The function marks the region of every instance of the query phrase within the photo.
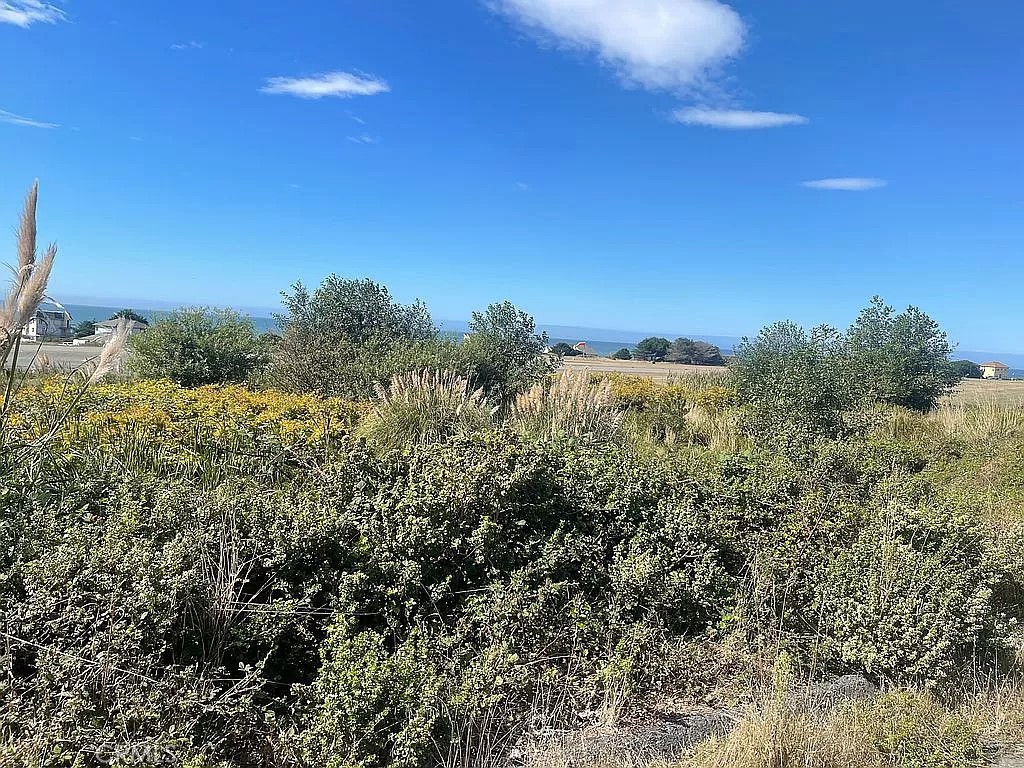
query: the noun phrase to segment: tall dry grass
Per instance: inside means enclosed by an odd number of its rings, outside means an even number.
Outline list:
[[[5,430],[15,392],[32,368],[38,371],[45,368],[45,358],[36,350],[28,364],[19,366],[21,362],[24,331],[37,312],[41,303],[47,298],[47,289],[57,254],[57,245],[51,243],[39,257],[37,245],[38,182],[34,182],[27,195],[17,230],[16,263],[11,267],[12,279],[0,307],[0,370],[3,374],[3,395],[0,404],[0,442],[6,441]],[[84,384],[76,387],[76,375],[68,376],[66,383],[66,406],[56,415],[55,424],[71,412],[88,387],[116,370],[125,351],[129,331],[127,322],[122,320],[95,363],[73,373],[84,375]],[[19,380],[19,367],[24,369]]]
[[[431,444],[441,442],[454,436],[470,434],[491,426],[494,410],[488,406],[482,389],[474,389],[468,379],[452,371],[424,369],[395,375],[387,387],[378,386],[372,409],[357,428],[356,434],[379,451],[400,450],[412,444]]]
[[[513,404],[509,420],[514,430],[533,439],[553,439],[589,437],[601,440],[618,439],[624,417],[613,396],[611,384],[607,379],[595,381],[585,372],[565,371],[548,381],[539,383],[517,397]]]

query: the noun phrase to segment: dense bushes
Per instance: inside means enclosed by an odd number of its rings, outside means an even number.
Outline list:
[[[156,320],[146,331],[131,337],[129,364],[131,369],[142,378],[168,379],[187,387],[193,387],[213,384],[244,383],[266,366],[268,355],[265,342],[257,336],[250,320],[229,309],[190,308],[176,310]]]
[[[1013,581],[1010,560],[999,556],[973,503],[944,499],[938,463],[958,460],[949,451],[872,439],[820,444],[809,454],[716,454],[699,449],[638,453],[626,442],[553,422],[552,433],[483,423],[368,450],[356,436],[361,409],[336,401],[227,388],[191,390],[165,385],[112,384],[90,390],[52,448],[0,477],[5,516],[0,564],[0,611],[9,640],[0,647],[0,754],[40,762],[132,747],[238,765],[427,766],[439,761],[501,759],[522,734],[542,726],[571,726],[622,713],[656,692],[687,691],[699,675],[669,648],[740,634],[751,652],[783,645],[803,669],[864,673],[877,680],[941,685],[1002,647],[1012,630],[1001,586]],[[630,403],[637,414],[661,397],[685,396],[611,380],[594,392]],[[31,434],[56,390],[45,385],[25,390],[17,402],[20,430]],[[735,394],[689,385],[684,399],[705,408],[733,408]],[[88,424],[121,425],[98,441]],[[145,411],[167,415],[159,427],[146,426]],[[171,456],[206,455],[202,469]],[[295,435],[270,427],[291,420]],[[316,427],[328,415],[337,432]]]

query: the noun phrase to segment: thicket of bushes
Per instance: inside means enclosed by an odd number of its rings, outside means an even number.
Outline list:
[[[301,396],[132,382],[99,386],[84,397],[52,446],[18,462],[2,457],[3,542],[0,576],[4,676],[0,685],[0,739],[7,761],[89,764],[89,749],[147,748],[201,765],[361,765],[498,764],[527,732],[615,717],[673,692],[706,696],[719,681],[692,667],[685,649],[741,640],[751,660],[784,647],[804,672],[858,672],[882,683],[947,687],[1011,657],[1022,574],[1019,559],[966,491],[941,480],[977,459],[971,442],[943,435],[912,443],[877,432],[846,440],[817,442],[800,454],[714,452],[692,442],[645,453],[603,431],[571,434],[482,419],[468,430],[433,434],[395,449],[388,441],[367,445],[353,435],[375,417],[361,406]],[[59,390],[46,382],[19,393],[14,429],[23,443],[43,429]],[[674,395],[647,383],[605,382],[597,397],[628,405],[626,417]],[[1016,457],[1020,443],[1013,437],[985,450]],[[735,396],[707,388],[700,395],[716,404]]]
[[[298,285],[287,298],[282,338],[260,340],[237,317],[190,311],[158,323],[134,345],[133,371],[161,379],[105,380],[127,335],[121,328],[91,371],[62,378],[6,377],[0,415],[0,764],[13,765],[327,766],[350,768],[504,765],[533,733],[611,723],[667,701],[747,703],[769,669],[775,691],[728,737],[691,757],[692,765],[968,767],[984,756],[981,722],[951,714],[943,705],[980,680],[1015,679],[1024,589],[1024,412],[1007,408],[950,408],[927,414],[951,383],[946,338],[928,317],[913,309],[898,315],[876,300],[846,334],[779,324],[740,348],[728,378],[690,377],[665,385],[622,377],[556,375],[531,318],[506,302],[475,315],[465,341],[441,338],[422,304],[401,305],[375,283],[330,278],[313,295]],[[55,251],[35,262],[34,219],[25,214],[16,283],[0,317],[0,362],[19,355],[19,319],[43,291]],[[872,702],[829,713],[800,713],[787,703],[791,681],[845,673],[861,674],[890,691]]]

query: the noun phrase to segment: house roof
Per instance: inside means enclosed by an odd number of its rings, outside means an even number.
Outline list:
[[[65,308],[58,302],[50,300],[43,300],[38,306],[37,311],[53,313],[60,313],[69,314]]]
[[[107,321],[98,322],[94,325],[98,327],[116,329],[120,320],[118,319],[105,320]],[[129,330],[144,330],[148,328],[148,325],[134,320],[129,323]]]
[[[980,367],[984,368],[988,367],[997,368],[1002,368],[1009,369],[1009,367],[999,362],[993,361],[995,362],[989,362],[981,363]]]

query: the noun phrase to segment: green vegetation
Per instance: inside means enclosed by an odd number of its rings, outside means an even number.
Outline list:
[[[129,364],[131,370],[140,377],[157,379],[164,378],[189,387],[217,384],[245,382],[264,368],[268,355],[249,320],[231,309],[185,308],[171,312],[157,320],[146,332],[131,336]]]
[[[632,352],[627,348],[622,348],[612,354],[612,359],[621,360],[631,360],[633,356]]]
[[[191,309],[162,319],[131,341],[131,377],[103,380],[116,366],[117,343],[108,344],[96,370],[68,378],[8,378],[0,425],[0,765],[25,766],[168,763],[203,768],[504,766],[536,757],[535,765],[589,765],[588,757],[534,747],[553,734],[642,731],[656,712],[655,736],[697,706],[729,707],[734,728],[676,758],[682,768],[771,767],[970,768],[998,744],[1024,736],[1018,657],[1024,613],[1024,417],[1019,409],[949,405],[936,401],[949,382],[941,332],[916,309],[898,316],[876,301],[847,334],[780,323],[741,345],[728,375],[691,375],[663,385],[644,379],[556,371],[532,317],[505,302],[476,315],[464,342],[439,338],[422,304],[400,305],[375,283],[330,278],[316,295],[296,287],[264,380],[265,344],[239,316]],[[837,675],[859,675],[880,694],[825,702],[814,692]],[[45,293],[46,261],[35,261],[33,240],[12,302]],[[619,742],[604,765],[648,765],[656,755],[629,755]],[[0,361],[14,352],[18,326],[0,324]]]
[[[673,342],[668,351],[666,359],[672,362],[694,365],[713,366],[724,365],[725,361],[719,348],[707,342],[690,340],[686,338],[680,338]]]
[[[635,351],[635,357],[643,359],[659,358],[664,358],[668,353],[672,343],[667,339],[659,337],[648,337],[639,342],[636,346]]]
[[[559,357],[567,357],[565,356],[573,357],[581,355],[581,352],[565,342],[560,342],[551,347],[551,353]]]
[[[959,360],[953,361],[949,364],[950,376],[957,380],[970,379],[981,379],[983,375],[981,368],[977,363],[969,360]]]
[[[135,310],[126,308],[119,311],[112,316],[109,320],[115,320],[123,318],[127,320],[141,323],[145,325],[149,325],[149,320]]]
[[[78,339],[93,335],[96,333],[96,325],[95,321],[90,321],[86,320],[78,323],[74,326],[73,331],[74,338]]]

